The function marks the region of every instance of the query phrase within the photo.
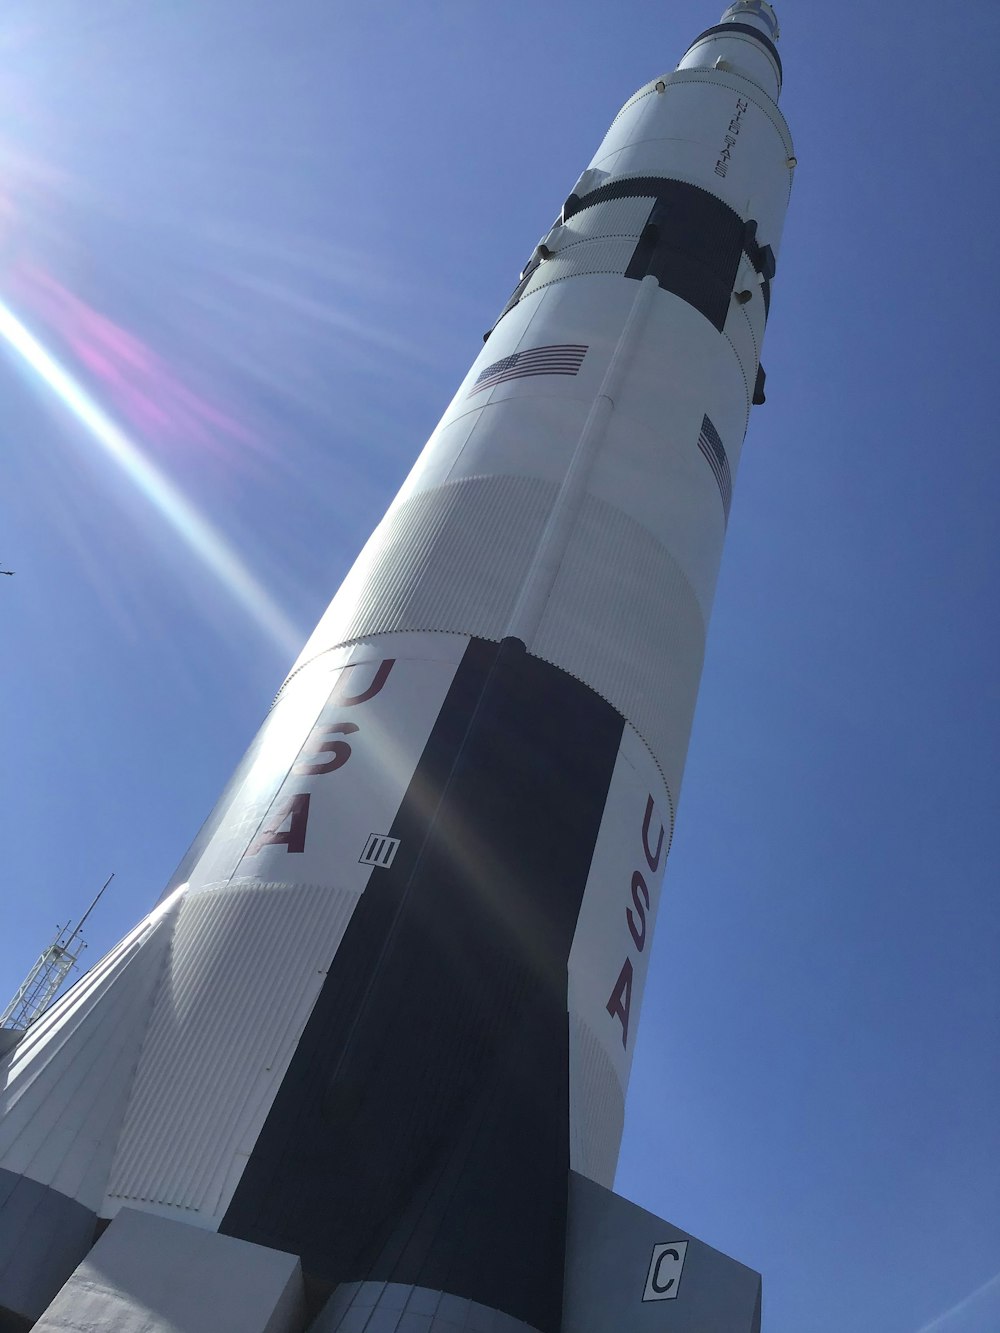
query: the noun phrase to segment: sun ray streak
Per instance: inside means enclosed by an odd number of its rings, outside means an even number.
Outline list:
[[[165,474],[156,467],[89,395],[79,382],[53,357],[5,303],[0,300],[0,335],[87,430],[91,437],[207,567],[262,631],[284,652],[294,653],[303,636],[224,538],[208,522]]]
[[[990,1316],[990,1328],[997,1327],[992,1321],[1000,1311],[1000,1272],[942,1314],[922,1326],[918,1333],[960,1333],[967,1328],[972,1333],[972,1324],[966,1321],[976,1316],[976,1327],[986,1329],[986,1324],[977,1322],[980,1316]]]

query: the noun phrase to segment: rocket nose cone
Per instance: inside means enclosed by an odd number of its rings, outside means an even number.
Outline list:
[[[773,41],[777,41],[780,35],[778,20],[773,6],[765,0],[734,0],[723,14],[720,23],[733,22],[748,23],[758,28]]]

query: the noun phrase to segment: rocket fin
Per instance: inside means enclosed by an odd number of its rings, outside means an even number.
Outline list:
[[[93,1239],[93,1228],[130,1090],[152,1002],[170,941],[172,914],[156,909],[35,1023],[0,1065],[3,1081],[0,1105],[0,1248],[6,1260],[0,1270],[0,1307],[35,1318],[80,1261]]]
[[[680,1229],[571,1170],[570,1174],[564,1302],[561,1333],[658,1333],[700,1333],[707,1329],[725,1329],[729,1333],[760,1333],[761,1276]]]

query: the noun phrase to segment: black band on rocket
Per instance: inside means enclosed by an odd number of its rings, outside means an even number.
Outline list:
[[[756,39],[769,52],[777,67],[780,88],[783,77],[783,72],[781,58],[776,46],[764,33],[751,25],[734,22],[729,22],[712,26],[701,33],[695,40],[688,49],[689,52],[699,42],[710,36],[731,34],[736,33]]]
[[[624,725],[620,714],[582,683],[525,652],[523,643],[471,641],[390,832],[401,844],[390,869],[373,870],[220,1229],[227,1233],[301,1255],[306,1275],[325,1284],[369,1279],[420,1284],[472,1298],[549,1333],[560,1327],[569,1153],[567,962]]]
[[[661,288],[681,297],[707,318],[720,333],[724,329],[743,251],[756,263],[761,250],[756,241],[756,227],[749,236],[747,226],[737,212],[708,190],[669,177],[632,177],[615,180],[582,196],[570,195],[563,207],[564,222],[582,211],[616,199],[650,197],[653,201],[648,220],[625,271],[625,277],[639,280],[650,274],[656,277]],[[523,284],[515,293],[510,304],[514,304],[524,290]]]
[[[583,211],[617,199],[649,197],[653,201],[647,222],[623,276],[638,280],[652,274],[662,288],[680,297],[706,317],[721,334],[725,325],[742,255],[746,253],[761,277],[766,316],[770,300],[770,278],[774,272],[774,256],[769,246],[761,246],[756,240],[756,222],[745,223],[738,213],[709,190],[673,178],[641,176],[617,179],[581,196],[572,193],[564,203],[561,217],[563,224]],[[519,303],[541,259],[536,250],[497,322]]]
[[[738,214],[709,192],[679,181],[664,181],[658,188],[648,221],[624,276],[640,280],[648,274],[655,276],[661,288],[681,297],[706,317],[721,334],[725,325],[742,254],[744,225]]]

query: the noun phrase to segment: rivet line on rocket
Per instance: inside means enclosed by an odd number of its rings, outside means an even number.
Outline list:
[[[644,328],[654,295],[660,289],[656,276],[648,275],[642,279],[600,387],[581,432],[571,461],[540,539],[538,547],[508,624],[506,634],[525,643],[530,649],[569,541],[583,499],[591,470],[605,438],[614,404],[633,352]]]
[[[705,84],[711,86],[729,88],[750,100],[772,123],[792,154],[792,142],[787,123],[776,101],[757,83],[734,70],[708,69],[701,66],[676,70],[662,77],[668,89],[675,85]],[[623,106],[620,116],[644,96],[651,96],[655,91],[655,84],[651,84]]]

